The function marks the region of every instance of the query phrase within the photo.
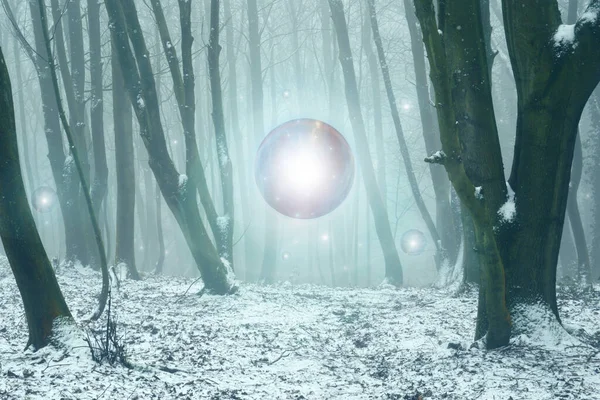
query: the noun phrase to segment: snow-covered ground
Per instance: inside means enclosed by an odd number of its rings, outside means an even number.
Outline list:
[[[0,268],[0,399],[412,399],[418,391],[427,399],[600,399],[600,355],[597,350],[556,328],[550,329],[540,322],[518,336],[508,348],[487,352],[472,343],[477,297],[473,291],[454,296],[450,291],[434,289],[334,289],[316,286],[284,284],[266,287],[244,284],[237,295],[222,297],[196,294],[200,288],[198,282],[184,295],[193,280],[174,277],[147,277],[141,282],[125,281],[118,292],[113,291],[113,311],[118,315],[119,329],[134,369],[97,364],[92,361],[81,331],[66,327],[59,332],[62,349],[47,347],[35,353],[22,350],[28,335],[20,298],[10,270],[4,263]],[[99,274],[79,268],[57,273],[59,282],[76,320],[81,321],[93,311],[100,285]],[[562,316],[569,327],[583,328],[578,334],[600,343],[600,295],[596,294],[588,305],[577,299],[561,299]]]

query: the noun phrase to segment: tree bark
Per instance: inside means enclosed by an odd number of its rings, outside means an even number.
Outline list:
[[[131,278],[135,280],[141,279],[136,267],[134,242],[135,230],[135,199],[136,195],[135,188],[135,163],[133,139],[132,113],[131,106],[126,97],[125,86],[117,57],[113,48],[113,56],[111,60],[112,72],[113,120],[115,139],[115,159],[116,165],[117,199],[115,264],[124,263]],[[149,246],[149,242],[144,245]]]
[[[478,154],[490,163],[473,169],[476,160],[474,154],[465,155],[466,151],[463,147],[464,134],[474,133],[468,123],[471,118],[482,126],[486,126],[494,132],[495,120],[492,110],[486,108],[491,106],[491,91],[481,24],[473,23],[473,14],[479,22],[479,0],[473,0],[452,4],[445,4],[444,10],[448,13],[440,16],[439,29],[432,0],[416,0],[415,5],[429,59],[431,79],[435,90],[435,99],[440,127],[440,135],[443,151],[428,157],[426,161],[444,165],[458,196],[473,218],[480,257],[482,278],[478,316],[478,324],[486,324],[486,344],[489,349],[508,344],[511,330],[510,316],[505,300],[504,266],[494,232],[498,203],[505,198],[506,188],[504,184],[502,168],[498,169],[499,148],[491,137],[480,137],[477,148],[490,153]],[[475,81],[473,87],[459,80],[460,76],[451,74],[461,62],[469,64],[464,66],[466,73],[473,73]],[[477,196],[473,179],[485,180],[491,189],[482,196]],[[495,174],[501,174],[502,188],[492,179]],[[464,24],[465,32],[459,33],[462,29],[455,29],[467,21],[471,21],[470,25]],[[452,58],[447,55],[447,48],[454,44]],[[445,22],[452,28],[442,31]],[[476,102],[489,101],[478,106]],[[460,96],[460,103],[453,96]],[[463,57],[458,56],[464,52]]]
[[[11,84],[3,54],[0,48],[0,133],[0,186],[2,193],[0,197],[0,237],[23,301],[29,333],[27,347],[32,346],[37,350],[48,343],[55,321],[61,317],[71,319],[71,315],[57,282],[52,267],[35,226],[25,191],[20,167]]]
[[[344,77],[347,105],[355,138],[359,161],[362,171],[363,180],[367,191],[368,199],[375,222],[377,234],[384,254],[386,278],[391,285],[401,285],[403,280],[401,263],[390,227],[387,211],[378,186],[365,132],[365,128],[360,105],[355,73],[343,6],[340,0],[329,0],[330,8],[340,51],[339,58]]]

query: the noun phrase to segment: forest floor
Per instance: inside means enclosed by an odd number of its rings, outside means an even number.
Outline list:
[[[112,312],[117,315],[118,330],[133,368],[96,363],[91,359],[84,332],[105,326],[105,318],[92,326],[64,326],[58,329],[56,344],[36,352],[22,351],[27,339],[27,328],[20,297],[9,268],[4,261],[0,265],[0,399],[324,399],[417,399],[420,392],[425,399],[600,399],[600,353],[596,346],[600,343],[600,287],[585,301],[562,290],[560,302],[561,314],[573,336],[533,306],[512,318],[524,329],[515,335],[509,347],[487,352],[480,342],[473,343],[477,297],[473,290],[456,294],[452,291],[427,288],[334,289],[320,286],[283,284],[272,286],[242,285],[238,294],[226,297],[197,294],[201,283],[197,283],[184,295],[194,280],[185,278],[150,276],[139,282],[123,281],[112,297]],[[81,321],[93,312],[100,287],[100,274],[80,268],[58,271],[58,279],[75,319]]]

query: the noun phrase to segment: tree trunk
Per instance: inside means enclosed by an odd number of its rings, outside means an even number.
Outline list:
[[[600,84],[596,89],[590,100],[591,126],[593,131],[595,147],[595,151],[592,160],[593,169],[591,175],[592,198],[593,203],[592,208],[593,212],[592,229],[593,234],[592,241],[591,255],[594,268],[594,280],[600,275]]]
[[[77,193],[74,189],[75,185],[69,183],[77,180],[74,170],[65,155],[62,135],[52,80],[49,71],[48,59],[40,17],[40,10],[37,1],[29,2],[35,41],[35,64],[38,76],[41,94],[42,107],[44,118],[44,129],[48,147],[48,157],[57,191],[57,195],[63,220],[66,251],[66,260],[71,261],[79,260],[84,264],[87,257],[84,239],[84,231],[79,218],[79,205]],[[58,24],[56,28],[55,35],[58,30]]]
[[[261,64],[259,22],[257,4],[257,0],[248,0],[249,38],[250,69],[252,92],[252,107],[253,121],[255,144],[258,145],[262,141],[264,134],[263,87],[262,68]],[[275,269],[277,261],[277,248],[276,239],[278,235],[278,222],[277,217],[274,211],[265,206],[264,243],[264,250],[260,276],[260,279],[268,283],[274,282],[275,276]]]
[[[573,158],[571,173],[571,181],[569,187],[569,193],[567,203],[567,211],[577,252],[577,275],[579,282],[585,286],[590,285],[591,273],[591,267],[586,238],[579,208],[577,196],[580,183],[583,172],[583,158],[581,141],[579,133],[577,134]]]
[[[205,284],[206,289],[217,294],[227,294],[237,289],[231,269],[222,263],[216,250],[202,222],[196,200],[196,190],[193,180],[179,174],[168,152],[163,128],[160,119],[160,113],[153,72],[145,42],[133,0],[107,0],[105,3],[109,16],[111,35],[123,75],[124,81],[140,127],[141,136],[148,153],[149,164],[165,199],[180,227]],[[186,145],[187,155],[192,157],[195,140],[186,129]],[[186,161],[186,170],[188,174],[196,174],[192,169],[197,166],[197,161],[190,157]],[[129,43],[133,46],[134,56]]]
[[[19,47],[17,40],[14,40],[14,48],[13,46],[15,61],[16,79],[18,90],[17,94],[19,113],[20,129],[22,141],[23,157],[23,169],[26,173],[28,188],[28,193],[32,193],[36,189],[30,160],[29,133],[26,124],[27,119],[25,107],[24,96],[25,86],[22,77],[22,71]]]
[[[160,189],[157,185],[155,191],[156,213],[157,237],[159,250],[158,255],[158,259],[156,263],[155,270],[155,274],[162,274],[163,272],[164,263],[166,254],[165,253],[166,250],[164,240],[162,218],[162,198],[160,193]]]
[[[431,0],[416,0],[415,5],[429,59],[432,82],[435,90],[435,99],[440,127],[440,135],[443,151],[428,157],[426,161],[444,165],[458,196],[473,218],[481,264],[482,282],[480,293],[477,333],[487,331],[486,344],[489,349],[508,344],[511,330],[510,316],[505,301],[504,265],[494,231],[498,204],[506,198],[506,192],[497,136],[494,141],[495,120],[491,103],[491,88],[488,73],[485,44],[482,38],[482,25],[472,23],[474,14],[480,22],[479,0],[475,0],[446,4],[438,27],[435,10]],[[488,161],[486,165],[477,164],[474,149],[485,151],[477,156]],[[473,180],[488,183],[482,197],[481,189],[477,190]],[[475,124],[482,127],[480,137],[473,138]],[[471,144],[469,155],[463,145],[465,140]],[[461,80],[460,76],[469,76],[469,82]],[[464,68],[465,74],[451,74],[460,70]],[[445,23],[452,27],[444,32]],[[464,25],[464,31],[455,27]],[[484,323],[486,330],[480,329]]]
[[[236,167],[240,197],[241,211],[241,219],[243,228],[246,229],[251,219],[249,204],[249,191],[247,185],[247,176],[246,172],[248,164],[245,157],[245,138],[239,124],[237,74],[236,66],[237,62],[235,52],[233,18],[231,11],[230,0],[224,0],[224,16],[227,23],[225,27],[226,39],[226,51],[228,70],[228,96],[230,112],[230,129],[235,149]],[[251,243],[247,236],[243,238],[245,248],[244,255],[244,268],[247,273],[250,262],[250,253],[248,248]]]
[[[382,197],[387,206],[386,164],[385,149],[383,138],[382,111],[380,85],[378,72],[377,57],[372,49],[371,36],[372,24],[371,20],[373,16],[370,18],[367,16],[363,27],[362,44],[367,59],[370,75],[370,82],[373,107],[373,118],[377,165],[377,177]],[[368,9],[369,13],[374,12],[369,5]]]
[[[20,166],[10,79],[1,48],[0,51],[0,133],[0,187],[2,191],[0,198],[0,237],[23,301],[29,333],[27,347],[31,345],[36,350],[47,345],[55,321],[61,317],[71,319],[71,315],[57,282],[52,267],[35,226],[25,191]]]
[[[105,146],[103,116],[103,79],[102,64],[100,22],[100,3],[96,0],[87,0],[89,46],[90,56],[90,77],[91,81],[90,116],[91,129],[94,160],[94,179],[91,186],[91,195],[96,215],[100,215],[100,210],[107,193],[108,175],[108,171]]]
[[[436,265],[439,271],[442,261],[446,258],[445,251],[441,246],[441,241],[434,222],[428,210],[421,194],[413,168],[409,150],[406,142],[397,107],[396,99],[393,91],[392,84],[380,34],[375,9],[374,0],[368,0],[370,18],[374,41],[377,49],[384,83],[389,103],[396,134],[407,175],[415,202],[433,240],[437,251],[436,261]]]
[[[219,55],[221,48],[219,41],[219,13],[220,9],[219,0],[211,0],[210,27],[208,50],[208,66],[210,79],[211,95],[213,110],[212,114],[215,131],[215,140],[220,176],[224,215],[220,217],[218,223],[220,238],[217,242],[220,247],[219,251],[223,258],[227,260],[233,269],[233,254],[234,208],[233,177],[231,158],[230,159],[225,128],[219,61]],[[187,0],[182,1],[189,4]]]
[[[413,58],[416,89],[423,136],[427,153],[432,154],[440,148],[439,129],[437,123],[437,117],[430,101],[428,79],[426,73],[425,54],[421,35],[418,27],[413,5],[410,0],[404,0],[405,13],[411,39],[411,47]],[[442,166],[431,164],[429,166],[436,203],[436,225],[441,241],[441,245],[445,249],[450,265],[454,264],[458,254],[459,242],[457,238],[453,216],[450,192],[450,182],[445,171]]]
[[[589,285],[591,276],[591,267],[587,244],[578,203],[578,191],[583,171],[583,151],[580,136],[578,131],[575,144],[571,173],[571,181],[569,187],[569,193],[567,203],[567,214],[569,219],[577,253],[577,272],[578,280],[584,285]],[[578,0],[569,0],[568,7],[567,24],[575,24],[577,19]]]
[[[44,0],[38,0],[40,22],[44,44],[48,57],[47,61],[59,116],[71,151],[72,163],[76,172],[76,176],[81,186],[81,192],[85,201],[87,216],[83,216],[91,225],[94,239],[96,243],[96,249],[99,256],[99,262],[102,274],[102,283],[101,292],[99,296],[99,304],[96,310],[90,318],[90,320],[97,320],[102,314],[107,302],[109,290],[109,280],[106,254],[98,221],[94,212],[88,185],[84,173],[84,169],[76,145],[75,138],[68,122],[61,98],[59,84],[51,48],[51,43],[48,31],[48,24]]]
[[[131,105],[126,98],[125,85],[115,52],[111,58],[113,98],[113,119],[115,138],[115,152],[117,191],[116,239],[115,264],[125,263],[130,277],[135,280],[140,280],[135,261],[135,246],[134,242],[135,230],[135,164]],[[149,242],[144,245],[149,246]]]
[[[340,0],[329,0],[330,9],[337,36],[340,53],[339,59],[344,76],[346,97],[350,119],[355,137],[358,158],[362,171],[363,180],[367,191],[368,199],[375,222],[377,234],[384,254],[386,274],[386,278],[389,283],[395,285],[402,285],[402,268],[390,226],[387,212],[378,186],[366,136],[360,105],[357,85],[343,6]]]

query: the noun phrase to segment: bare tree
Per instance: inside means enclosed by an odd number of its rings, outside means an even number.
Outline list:
[[[27,347],[32,346],[37,350],[47,344],[55,321],[60,317],[71,318],[70,312],[59,287],[51,265],[36,228],[26,195],[20,165],[10,79],[2,51],[0,48],[0,133],[0,187],[2,191],[0,198],[0,237],[23,301],[29,332]]]
[[[384,254],[386,274],[386,278],[390,284],[399,285],[403,283],[402,268],[390,226],[387,212],[378,186],[366,136],[360,105],[355,73],[345,17],[342,2],[338,0],[329,0],[329,3],[340,51],[339,58],[344,77],[347,105],[356,142],[358,158],[362,171],[363,181],[367,190],[368,199],[375,223],[376,231]]]
[[[126,87],[140,127],[140,132],[149,157],[149,165],[153,172],[164,198],[180,227],[205,284],[206,289],[218,294],[226,294],[236,290],[232,270],[222,262],[203,224],[196,201],[196,183],[193,177],[203,177],[203,171],[197,171],[198,160],[194,158],[198,153],[193,132],[193,108],[186,111],[184,134],[186,141],[186,175],[179,174],[168,152],[159,109],[154,77],[145,41],[134,2],[130,0],[119,1],[109,0],[104,3],[108,11],[112,41],[117,51],[117,56]]]

